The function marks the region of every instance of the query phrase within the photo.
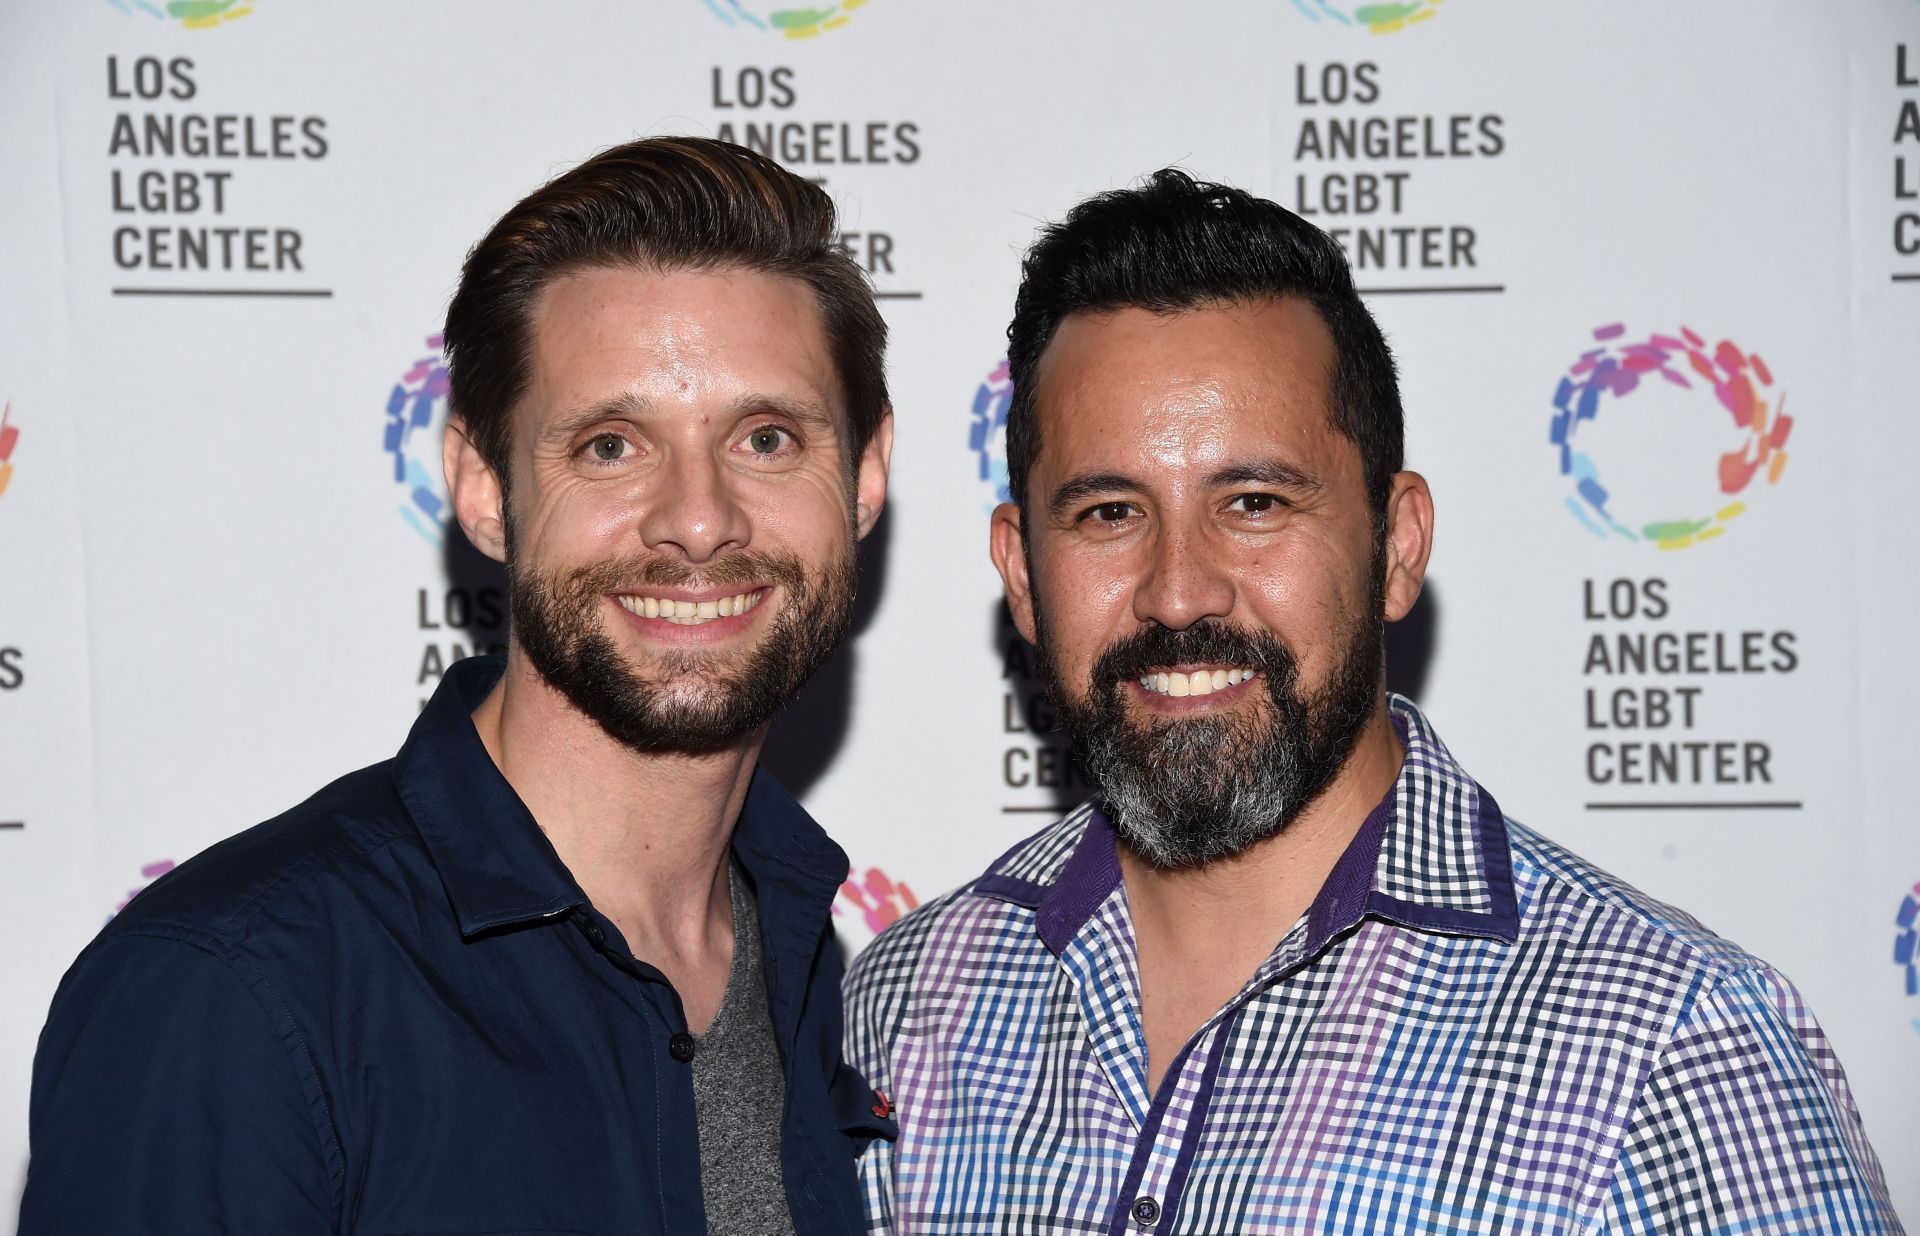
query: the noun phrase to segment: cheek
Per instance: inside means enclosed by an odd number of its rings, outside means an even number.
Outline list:
[[[519,554],[535,561],[548,558],[563,560],[585,558],[614,545],[633,529],[640,513],[640,496],[635,486],[594,485],[575,477],[543,478],[523,500],[516,494],[515,529]]]
[[[1112,644],[1134,633],[1139,625],[1133,613],[1134,578],[1115,561],[1098,554],[1041,553],[1033,563],[1033,583],[1046,623],[1055,661],[1064,667],[1089,667]]]
[[[1280,551],[1243,564],[1239,571],[1239,595],[1248,612],[1249,622],[1276,635],[1298,656],[1304,677],[1316,682],[1344,651],[1346,636],[1368,603],[1365,578],[1339,556]]]
[[[790,549],[815,562],[839,551],[852,535],[852,513],[842,473],[811,470],[774,477],[744,477],[736,487],[735,500],[746,513],[752,528],[752,548],[782,547]]]

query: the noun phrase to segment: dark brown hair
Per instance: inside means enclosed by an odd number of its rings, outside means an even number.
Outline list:
[[[835,208],[824,190],[744,147],[709,139],[676,137],[638,140],[602,152],[537,190],[510,209],[469,253],[444,326],[453,411],[463,417],[476,448],[505,486],[511,439],[511,412],[529,385],[531,314],[541,290],[557,277],[583,268],[637,266],[667,271],[735,267],[798,279],[813,291],[843,389],[852,459],[865,449],[888,404],[884,367],[886,330],[865,275],[838,243]]]

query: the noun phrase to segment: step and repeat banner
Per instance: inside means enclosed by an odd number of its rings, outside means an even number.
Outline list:
[[[1410,462],[1432,481],[1439,533],[1427,596],[1393,637],[1392,676],[1512,814],[1782,966],[1805,990],[1837,1045],[1904,1211],[1920,1209],[1920,640],[1920,504],[1920,0],[1524,3],[1520,0],[1059,0],[567,0],[64,0],[0,13],[0,1137],[0,1213],[10,1225],[25,1167],[29,1062],[50,995],[73,955],[139,889],[197,851],[395,749],[446,665],[506,639],[502,579],[450,530],[438,454],[448,384],[437,332],[464,253],[511,201],[596,150],[643,134],[708,134],[752,146],[827,187],[890,323],[898,434],[890,509],[865,549],[858,635],[777,727],[766,758],[844,845],[855,865],[835,912],[850,950],[919,901],[964,880],[1087,789],[1063,750],[987,558],[987,513],[1004,495],[1005,329],[1025,243],[1078,199],[1172,163],[1281,201],[1339,237],[1403,364]]]

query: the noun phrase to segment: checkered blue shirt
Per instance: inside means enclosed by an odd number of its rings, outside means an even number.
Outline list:
[[[1414,706],[1392,697],[1407,753],[1397,784],[1365,823],[1313,904],[1239,993],[1201,1028],[1150,1093],[1135,948],[1110,822],[1090,804],[1012,850],[980,878],[903,919],[861,955],[847,980],[849,1061],[895,1100],[900,1140],[875,1143],[859,1162],[870,1231],[908,1233],[1546,1233],[1884,1233],[1901,1231],[1836,1058],[1797,991],[1767,965],[1511,821],[1451,757]]]

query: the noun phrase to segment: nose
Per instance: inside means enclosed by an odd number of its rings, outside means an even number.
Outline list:
[[[639,533],[648,548],[658,553],[680,556],[690,563],[705,563],[729,550],[743,548],[750,538],[751,524],[746,510],[732,486],[722,464],[704,451],[678,451],[656,479],[658,483],[640,520]]]
[[[1182,630],[1206,618],[1225,618],[1233,608],[1235,592],[1231,576],[1203,535],[1164,525],[1144,548],[1148,558],[1133,595],[1133,615],[1142,622],[1153,622],[1170,629]]]

